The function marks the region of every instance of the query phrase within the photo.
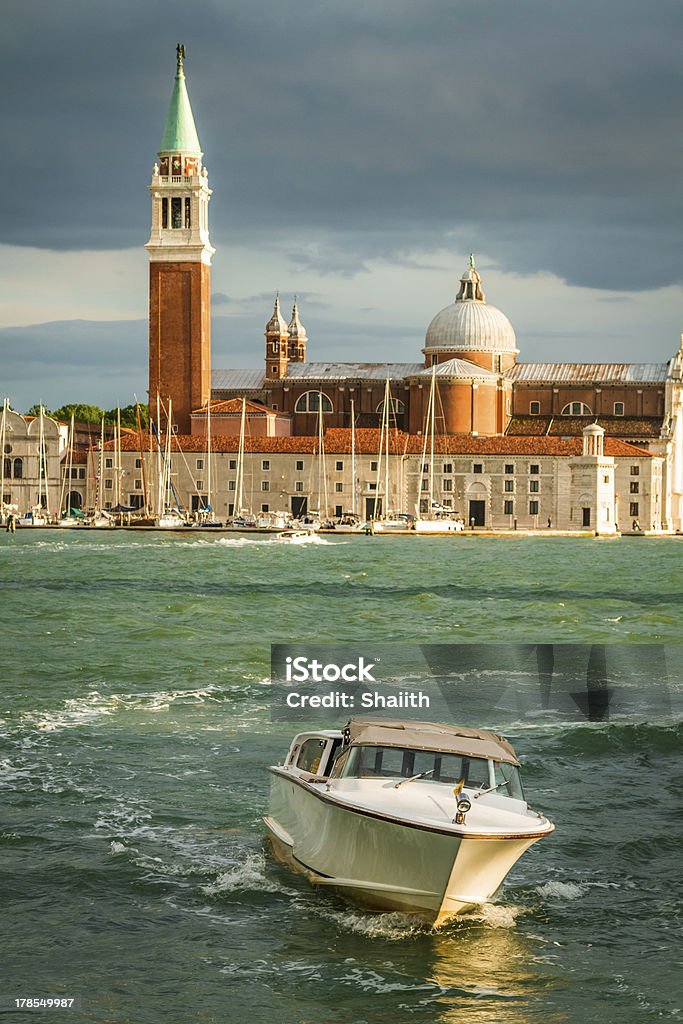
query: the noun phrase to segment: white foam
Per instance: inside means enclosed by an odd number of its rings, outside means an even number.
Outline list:
[[[536,888],[537,893],[543,897],[554,899],[560,899],[573,900],[581,898],[586,893],[586,887],[577,883],[556,881],[550,881]]]
[[[502,928],[507,929],[515,927],[517,918],[523,914],[527,913],[527,908],[511,905],[484,903],[474,911],[466,915],[466,919],[479,921],[493,928]]]
[[[217,876],[214,882],[202,887],[202,891],[208,895],[215,895],[243,890],[253,890],[271,892],[288,892],[284,888],[267,877],[265,873],[265,858],[263,854],[248,854],[242,863],[235,866],[232,870],[223,872]]]
[[[339,911],[331,909],[319,902],[315,907],[318,915],[334,922],[343,930],[369,938],[379,938],[391,941],[399,941],[418,934],[427,934],[430,930],[428,925],[417,919],[398,912],[391,912],[375,914],[352,910]]]
[[[122,843],[113,840],[110,844],[110,850],[113,855],[118,855],[127,851],[128,848]]]

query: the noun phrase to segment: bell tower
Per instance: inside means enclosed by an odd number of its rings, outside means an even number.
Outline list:
[[[146,246],[150,261],[149,319],[149,398],[151,410],[155,409],[158,394],[164,410],[172,400],[172,418],[180,433],[190,433],[190,413],[210,399],[210,264],[215,250],[210,244],[208,228],[208,205],[211,193],[186,86],[184,67],[185,48],[178,44],[176,76],[165,128],[150,187],[152,202],[152,222],[150,238]],[[162,413],[162,426],[167,421]]]

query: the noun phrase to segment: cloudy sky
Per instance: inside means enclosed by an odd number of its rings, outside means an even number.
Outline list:
[[[262,365],[263,329],[277,288],[287,309],[297,292],[311,358],[418,360],[428,321],[453,298],[469,252],[474,250],[489,301],[510,316],[523,360],[665,360],[675,351],[683,325],[683,66],[680,59],[683,13],[680,0],[549,3],[544,0],[258,0],[230,5],[221,0],[121,0],[115,5],[98,0],[4,0],[0,77],[5,161],[0,248],[0,388],[20,410],[39,400],[53,407],[72,400],[123,405],[146,392],[147,241],[150,213],[147,189],[172,90],[177,41],[185,42],[188,86],[212,187],[213,367]]]

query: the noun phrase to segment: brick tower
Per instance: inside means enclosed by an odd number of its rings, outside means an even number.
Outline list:
[[[210,243],[208,229],[208,205],[211,193],[186,86],[183,66],[184,46],[177,46],[177,71],[165,129],[150,187],[152,199],[152,223],[150,239],[146,246],[150,260],[149,347],[149,398],[151,415],[156,418],[157,395],[162,402],[161,425],[166,425],[166,410],[172,400],[172,419],[179,433],[190,433],[190,413],[210,399],[210,265],[214,250]]]

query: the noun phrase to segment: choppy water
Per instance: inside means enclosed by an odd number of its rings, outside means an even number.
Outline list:
[[[599,1022],[641,1022],[682,1019],[681,853],[683,846],[680,655],[671,656],[670,712],[618,717],[605,723],[493,710],[483,725],[503,728],[523,757],[528,797],[557,821],[557,833],[528,852],[510,875],[497,903],[435,934],[397,914],[363,914],[275,865],[264,854],[261,816],[267,807],[267,765],[283,757],[292,729],[269,721],[269,646],[272,641],[361,639],[401,642],[676,643],[680,640],[683,540],[349,538],[296,547],[264,540],[28,533],[0,537],[0,623],[2,631],[2,699],[0,705],[0,996],[79,996],[72,1020],[111,1022],[224,1022],[307,1024]]]

